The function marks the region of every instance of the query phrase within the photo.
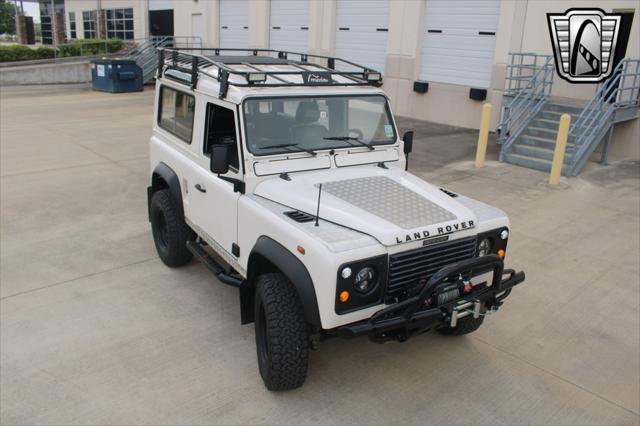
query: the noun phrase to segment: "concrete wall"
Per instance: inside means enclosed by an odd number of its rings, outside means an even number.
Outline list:
[[[91,64],[86,60],[81,62],[55,63],[50,64],[9,67],[0,68],[0,86],[27,85],[74,83],[85,83],[91,81]]]
[[[219,1],[176,1],[174,9],[174,34],[177,36],[188,36],[197,35],[194,30],[193,25],[193,14],[202,14],[205,21],[205,32],[201,37],[204,46],[217,46],[219,43]]]
[[[248,0],[249,13],[248,18],[249,33],[248,36],[248,46],[251,48],[269,48],[270,27],[269,25],[270,19],[270,8],[269,1],[265,0]]]
[[[309,11],[309,53],[324,55],[331,55],[335,51],[336,13],[336,0],[326,0],[324,1],[311,1]]]

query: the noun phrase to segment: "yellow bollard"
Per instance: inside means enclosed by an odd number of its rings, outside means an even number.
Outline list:
[[[485,103],[482,108],[482,112],[481,123],[479,133],[477,150],[475,162],[475,167],[480,168],[484,166],[485,162],[486,153],[488,138],[492,106],[490,103]]]
[[[549,180],[549,184],[555,186],[559,184],[563,166],[565,153],[567,142],[571,119],[570,115],[565,113],[561,116],[558,129],[556,142],[552,164]]]

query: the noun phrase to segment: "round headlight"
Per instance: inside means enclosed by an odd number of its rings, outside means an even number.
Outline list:
[[[347,279],[352,276],[352,272],[351,268],[347,267],[346,267],[341,271],[341,275],[343,279]]]
[[[364,294],[371,292],[375,288],[377,284],[377,276],[375,269],[371,267],[363,267],[356,275],[354,281],[354,289],[358,292]]]
[[[509,234],[508,230],[505,229],[501,231],[500,236],[502,240],[506,240],[508,238]]]
[[[491,244],[490,239],[486,238],[482,240],[478,246],[478,255],[479,257],[488,255],[490,252],[491,248]]]

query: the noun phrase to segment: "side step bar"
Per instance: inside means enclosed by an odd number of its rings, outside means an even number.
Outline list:
[[[222,283],[235,287],[240,287],[243,281],[243,279],[234,276],[227,273],[224,267],[219,264],[216,260],[205,251],[201,243],[193,241],[188,241],[186,245],[187,249],[213,273]]]

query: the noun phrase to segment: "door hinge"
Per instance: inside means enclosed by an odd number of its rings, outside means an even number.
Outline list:
[[[232,243],[232,253],[235,257],[239,257],[240,255],[240,248],[236,243]]]

